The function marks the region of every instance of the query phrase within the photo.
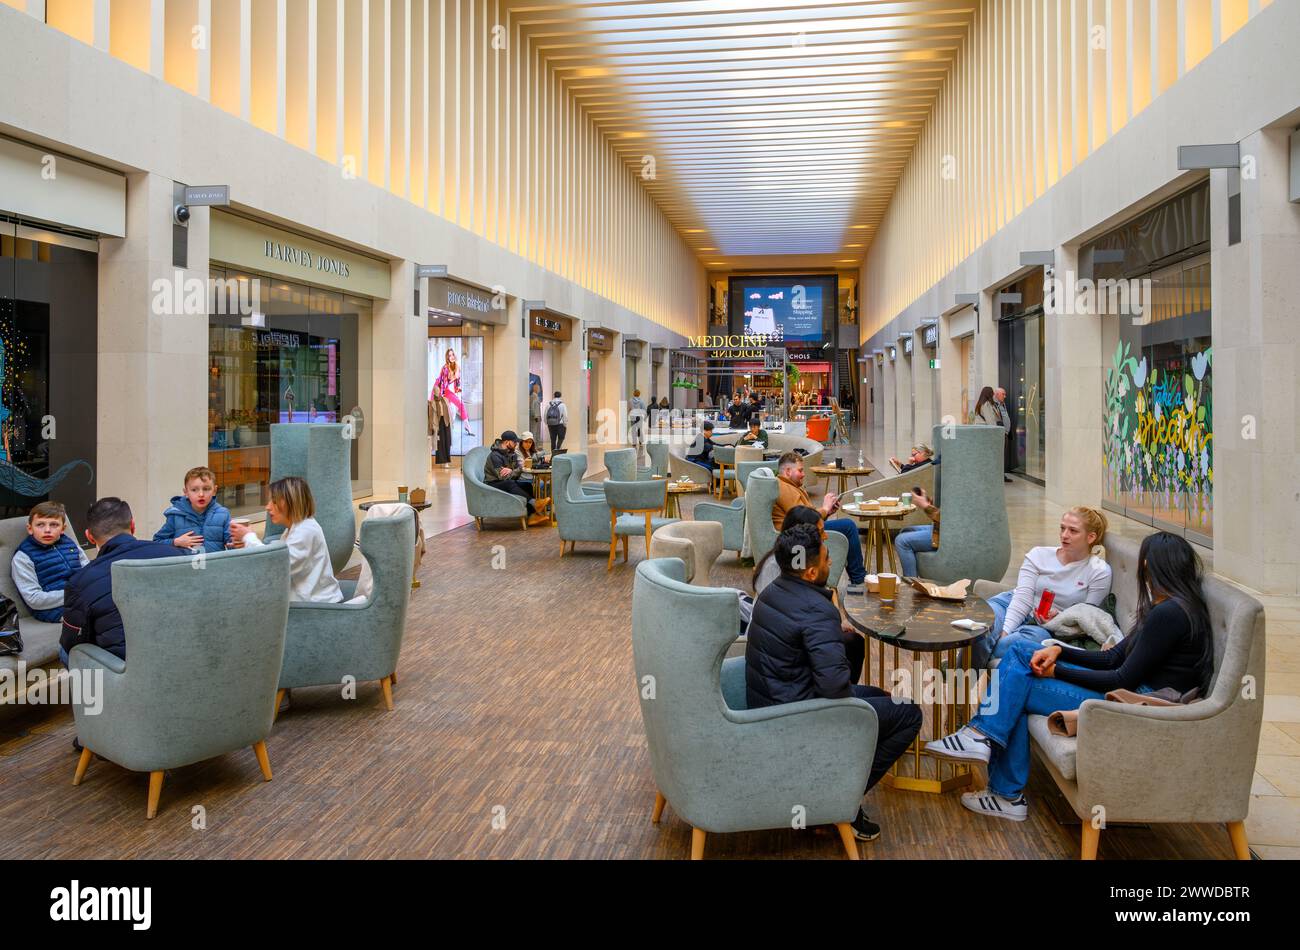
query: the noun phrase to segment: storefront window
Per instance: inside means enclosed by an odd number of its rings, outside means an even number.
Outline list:
[[[237,513],[253,511],[265,505],[270,469],[270,426],[274,423],[335,423],[349,416],[362,421],[353,444],[351,476],[355,493],[370,490],[370,437],[363,422],[371,391],[369,336],[372,305],[369,300],[244,272],[213,267],[210,274],[219,293],[222,283],[257,281],[260,310],[254,315],[240,314],[234,306],[213,306],[209,320],[209,404],[208,419],[209,465],[217,475],[219,500]]]
[[[82,528],[86,511],[95,498],[97,355],[97,254],[91,241],[44,232],[41,239],[17,222],[0,219],[0,506],[8,516],[25,515],[34,504],[47,499],[64,503],[74,524]]]
[[[463,456],[473,448],[493,442],[484,434],[483,390],[484,368],[484,340],[482,336],[435,336],[428,339],[428,385],[431,399],[435,389],[446,399],[449,414],[450,456]]]
[[[1043,273],[1041,269],[1003,288],[1001,292],[1021,294],[1020,303],[1002,303],[999,318],[999,384],[1007,390],[1007,407],[1012,423],[1011,437],[1005,444],[1005,468],[1041,484],[1045,482],[1045,427],[1046,395],[1044,383],[1045,353]]]

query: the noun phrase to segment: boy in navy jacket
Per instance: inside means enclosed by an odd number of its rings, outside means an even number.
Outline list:
[[[172,498],[171,503],[164,513],[164,525],[154,535],[153,542],[171,543],[185,553],[215,553],[224,551],[231,542],[229,509],[214,500],[216,485],[214,473],[208,467],[194,467],[186,473],[184,481],[184,494]]]
[[[65,533],[65,508],[61,503],[47,501],[36,505],[29,514],[28,535],[16,549],[11,562],[11,573],[16,587],[33,617],[43,622],[57,623],[62,620],[65,588],[70,577],[88,563],[88,558],[72,537]]]

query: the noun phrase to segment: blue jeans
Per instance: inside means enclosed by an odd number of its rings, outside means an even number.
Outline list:
[[[991,598],[986,601],[993,611],[995,618],[990,632],[972,645],[972,664],[976,669],[987,668],[993,659],[1001,660],[1016,640],[1023,640],[1031,642],[1037,646],[1052,636],[1051,632],[1041,626],[1033,624],[1022,624],[1013,631],[1005,631],[999,639],[993,639],[1002,629],[1007,611],[1015,591],[1005,591]]]
[[[905,528],[898,533],[893,543],[899,562],[901,575],[905,577],[918,577],[917,552],[933,551],[933,525],[919,525]]]
[[[989,768],[989,789],[1004,798],[1016,799],[1029,781],[1030,751],[1027,719],[1030,714],[1046,715],[1059,710],[1076,710],[1085,700],[1105,698],[1101,693],[1057,679],[1034,676],[1030,668],[1030,658],[1040,646],[1025,639],[1013,639],[994,675],[980,713],[969,723],[994,743]],[[1066,664],[1058,664],[1058,668],[1071,668]]]
[[[826,521],[824,526],[827,531],[834,531],[844,536],[848,542],[848,550],[846,568],[851,584],[863,584],[866,575],[860,537],[857,522],[849,517]]]

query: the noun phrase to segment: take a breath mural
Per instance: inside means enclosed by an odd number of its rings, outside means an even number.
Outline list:
[[[1181,347],[1161,359],[1156,347],[1132,354],[1129,342],[1118,344],[1106,377],[1107,414],[1104,453],[1107,498],[1120,502],[1131,513],[1142,514],[1207,535],[1212,534],[1213,487],[1212,406],[1211,364],[1212,347],[1190,353]]]

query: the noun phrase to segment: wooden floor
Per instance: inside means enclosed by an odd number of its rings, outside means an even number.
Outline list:
[[[477,531],[468,525],[432,539],[413,601],[392,713],[384,711],[377,684],[363,684],[355,701],[344,701],[333,688],[294,691],[293,709],[280,717],[267,743],[275,779],[264,784],[251,749],[168,773],[157,819],[144,819],[147,778],[96,758],[80,788],[73,786],[72,718],[65,710],[0,724],[0,858],[204,857],[209,858],[686,858],[691,832],[669,806],[659,827],[650,823],[654,792],[631,668],[629,611],[635,562],[644,555],[642,540],[631,540],[633,564],[605,572],[607,549],[592,543],[561,559],[554,529]],[[940,797],[878,788],[867,799],[868,810],[885,829],[881,840],[860,846],[866,858],[1071,858],[1077,856],[1079,827],[1057,824],[1054,805],[1068,811],[1036,763],[1029,821],[1019,824],[981,818],[963,810],[955,793]],[[1112,828],[1102,835],[1101,858],[1230,858],[1228,835],[1220,825]],[[707,858],[842,858],[841,846],[832,828],[710,836]],[[749,585],[729,553],[715,572],[714,583]],[[504,553],[504,568],[494,569],[494,557]]]

